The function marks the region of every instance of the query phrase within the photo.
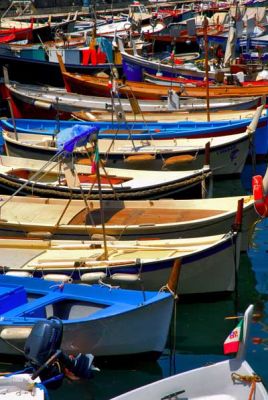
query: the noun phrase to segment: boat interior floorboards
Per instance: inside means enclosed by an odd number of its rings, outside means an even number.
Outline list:
[[[214,216],[225,212],[222,210],[206,210],[194,209],[190,210],[184,209],[159,209],[161,208],[153,209],[146,209],[130,208],[126,209],[110,208],[104,211],[104,217],[106,225],[126,225],[157,224],[163,224],[175,222],[181,222]],[[93,220],[96,225],[101,224],[101,214],[99,209],[88,212],[88,210],[84,209],[75,216],[69,221],[69,225],[76,225],[87,224],[91,225]]]

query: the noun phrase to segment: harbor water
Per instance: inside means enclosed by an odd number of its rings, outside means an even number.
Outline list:
[[[146,361],[126,365],[120,364],[102,365],[100,372],[95,372],[93,380],[87,381],[65,381],[59,390],[49,392],[49,399],[54,400],[107,400],[117,395],[176,373],[214,363],[226,359],[223,353],[223,342],[236,324],[236,320],[226,320],[225,316],[233,316],[244,312],[250,303],[255,305],[255,314],[260,314],[260,317],[253,321],[251,328],[251,337],[247,354],[247,359],[255,371],[263,380],[264,384],[268,387],[268,371],[267,367],[268,353],[268,219],[257,222],[248,254],[244,253],[241,256],[237,290],[234,294],[223,297],[208,297],[177,302],[166,348],[159,360],[154,362]],[[240,179],[231,179],[214,182],[214,197],[220,197],[247,194],[251,192],[251,178],[253,173],[263,174],[266,168],[266,164],[258,164],[254,172],[252,165],[247,164]],[[18,369],[23,366],[7,363],[0,364],[0,371],[8,371]]]

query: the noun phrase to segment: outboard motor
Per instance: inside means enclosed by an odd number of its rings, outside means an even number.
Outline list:
[[[39,376],[43,384],[50,389],[55,389],[60,386],[65,376],[71,373],[80,378],[90,379],[93,375],[92,371],[97,369],[92,365],[94,357],[90,354],[79,354],[75,357],[69,357],[60,350],[62,340],[63,328],[62,321],[56,318],[52,318],[43,321],[39,321],[33,326],[32,330],[25,343],[24,352],[27,360],[26,367],[31,367],[33,370],[32,380]]]

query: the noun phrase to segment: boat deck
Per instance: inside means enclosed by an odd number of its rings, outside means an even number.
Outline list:
[[[111,209],[113,208],[104,211],[105,224],[110,225],[135,225],[164,224],[189,221],[204,218],[210,217],[224,213],[224,210],[207,210],[195,209],[191,210],[183,209],[158,209],[130,208],[119,209],[117,208]],[[81,211],[69,221],[69,225],[78,225],[87,224],[91,225],[93,220],[96,225],[101,224],[101,217],[100,210],[94,210],[89,213],[86,209]]]

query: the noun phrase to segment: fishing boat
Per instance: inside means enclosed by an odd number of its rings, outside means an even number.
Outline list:
[[[95,121],[90,124],[86,121],[67,121],[58,119],[50,120],[43,119],[3,118],[0,121],[4,137],[8,142],[9,132],[14,134],[15,130],[18,136],[24,141],[28,138],[26,137],[38,140],[36,135],[40,135],[40,141],[45,139],[46,134],[48,140],[63,130],[67,131],[73,129],[76,125],[81,127],[94,126],[99,130],[98,139],[108,139],[125,140],[129,139],[138,140],[153,140],[189,138],[208,138],[224,136],[241,133],[245,131],[248,125],[252,122],[251,129],[255,131],[261,137],[263,142],[264,136],[267,129],[267,116],[262,104],[254,110],[248,110],[244,112],[237,113],[232,111],[227,113],[212,113],[211,121],[206,121],[207,114],[203,114],[199,113],[195,114],[182,113],[180,119],[171,120],[164,114],[163,119],[167,119],[167,121],[148,121],[144,120],[137,122],[129,123],[126,121],[110,121]]]
[[[62,73],[63,80],[67,91],[86,95],[89,94],[97,96],[98,95],[105,97],[110,96],[111,84],[109,81],[109,77],[100,77],[91,75],[70,73],[65,70]],[[167,97],[170,89],[170,85],[162,86],[158,86],[154,84],[146,82],[132,82],[128,81],[124,82],[118,78],[116,81],[117,89],[120,95],[124,97],[130,97],[132,94],[136,99],[151,100],[160,100]],[[180,85],[174,86],[173,89],[180,93]]]
[[[105,115],[107,120],[111,120],[111,111],[113,111],[114,105],[118,104],[119,100],[111,97],[105,97],[85,95],[67,92],[61,88],[50,87],[46,86],[21,84],[16,82],[9,82],[1,89],[4,99],[9,98],[12,103],[13,114],[15,118],[41,118],[52,119],[60,112],[62,118],[70,118],[73,113],[81,110],[89,113],[94,120],[93,112],[100,111],[100,115]],[[177,105],[174,102],[173,107],[168,100],[139,100],[138,104],[142,114],[134,114],[129,99],[120,99],[120,103],[125,113],[126,119],[131,119],[136,120],[141,117],[147,120],[152,119],[155,121],[172,117],[174,121],[189,118],[194,119],[195,115],[187,116],[186,112],[206,111],[206,102],[202,99],[196,100],[180,98]],[[260,102],[260,97],[244,98],[239,97],[230,99],[211,99],[210,104],[210,111],[223,110],[249,110],[258,106]],[[232,119],[230,115],[228,119]]]
[[[253,398],[256,400],[262,400],[267,399],[268,394],[260,378],[245,359],[246,353],[246,347],[249,341],[250,327],[252,319],[253,309],[253,305],[250,305],[245,312],[243,324],[243,337],[236,357],[206,366],[180,373],[152,383],[113,398],[113,400],[132,400],[136,399],[143,400],[150,398],[157,397],[163,399],[167,399],[171,397],[180,398],[186,398],[190,400],[199,399],[230,399],[241,400]]]
[[[0,183],[1,193],[13,193],[17,191],[22,195],[33,195],[45,197],[83,199],[85,196],[91,199],[98,199],[101,195],[102,199],[127,199],[131,200],[138,199],[157,199],[173,195],[177,198],[194,198],[207,197],[210,192],[209,186],[212,182],[212,171],[208,165],[199,170],[185,171],[144,171],[140,170],[107,168],[100,164],[99,175],[93,166],[78,165],[74,164],[70,167],[68,160],[62,160],[59,154],[58,162],[48,162],[26,158],[4,156],[0,155]],[[93,160],[87,159],[93,165]]]
[[[0,47],[0,76],[3,76],[3,67],[8,65],[8,68],[10,79],[31,84],[35,83],[38,84],[50,85],[63,88],[64,84],[62,77],[59,64],[56,55],[57,49],[48,48],[48,55],[42,46],[35,52],[26,49],[18,54],[7,45]],[[84,51],[88,52],[89,48],[83,49],[71,49],[65,48],[67,49],[60,49],[61,53],[65,60],[66,69],[71,72],[76,72],[84,74],[91,74],[103,71],[110,73],[111,69],[115,67],[120,71],[121,70],[121,66],[112,62],[104,62],[100,60],[95,63],[83,63]]]
[[[57,241],[53,240],[4,238],[0,239],[1,259],[2,266],[0,272],[8,275],[30,277],[35,277],[62,282],[78,282],[91,283],[100,280],[108,284],[119,284],[123,288],[134,289],[157,290],[166,283],[171,272],[174,262],[179,259],[181,263],[180,277],[177,291],[179,295],[185,295],[215,293],[232,293],[236,287],[236,277],[239,266],[240,250],[240,235],[233,230],[225,234],[194,238],[182,239],[122,241],[100,241],[95,240],[87,241]],[[235,227],[239,230],[239,224]]]
[[[158,60],[156,61],[141,56],[137,54],[133,55],[126,52],[123,45],[121,41],[119,40],[120,51],[122,55],[123,72],[129,82],[130,81],[140,82],[143,81],[143,73],[144,71],[155,74],[158,72],[166,76],[182,76],[186,78],[193,79],[203,80],[205,76],[205,71],[201,70],[195,65],[191,63],[177,64],[165,64]],[[215,80],[216,76],[215,72],[209,71],[209,80]]]
[[[1,297],[6,302],[2,307],[0,326],[0,345],[0,355],[21,355],[19,349],[23,350],[25,341],[37,321],[43,321],[50,317],[62,319],[63,331],[61,350],[67,354],[92,353],[96,357],[108,358],[113,357],[148,357],[154,359],[158,358],[165,347],[173,311],[174,297],[170,292],[160,291],[149,291],[127,290],[98,284],[94,285],[79,285],[67,283],[63,285],[58,282],[48,281],[36,278],[23,278],[4,275],[0,276]]]
[[[268,88],[268,80],[261,80],[259,81],[246,81],[236,85],[235,84],[231,84],[209,85],[209,98],[226,97],[236,97],[241,96],[245,97],[250,96],[266,96]],[[180,84],[180,96],[188,97],[207,98],[207,90],[205,85]],[[157,84],[166,91],[169,84],[169,87],[177,87],[178,83],[174,80],[170,81],[169,78],[161,77],[150,74],[146,74],[145,81],[152,84]]]
[[[232,135],[220,136],[206,138],[177,137],[169,131],[169,135],[175,136],[172,140],[165,137],[159,139],[155,138],[149,139],[133,139],[129,131],[124,131],[129,135],[129,139],[118,139],[116,134],[117,129],[112,131],[115,137],[111,139],[99,139],[98,144],[99,154],[103,161],[107,167],[127,169],[130,168],[137,170],[168,170],[181,171],[198,170],[202,169],[204,165],[209,164],[214,176],[219,176],[223,177],[232,174],[241,174],[249,152],[251,140],[254,136],[257,121],[254,118],[254,122],[249,125],[254,129],[247,128],[244,132]],[[59,136],[63,137],[73,131],[86,131],[93,127],[89,125],[78,126],[74,125],[73,128],[60,131],[55,138],[55,135],[32,134],[12,132],[2,132],[4,142],[7,154],[17,156],[38,159],[49,160],[57,154],[58,148]],[[79,158],[84,158],[89,163],[87,153],[84,148],[78,148],[73,153]]]
[[[29,43],[36,43],[45,42],[50,40],[54,40],[55,32],[60,30],[65,33],[67,30],[71,30],[75,23],[77,19],[77,13],[75,13],[71,19],[71,14],[64,20],[60,22],[52,22],[51,20],[44,23],[41,23],[37,21],[35,22],[33,17],[31,22],[18,21],[14,19],[8,18],[1,18],[0,29],[0,43],[2,44],[20,41],[23,41]]]
[[[31,374],[27,373],[22,373],[18,374],[12,374],[9,376],[0,376],[0,390],[1,396],[7,400],[23,399],[28,400],[45,400],[45,393],[41,386],[41,382],[39,378],[32,380],[31,378]]]
[[[103,236],[103,222],[105,226],[105,231],[107,235],[120,240],[155,239],[198,237],[225,233],[229,232],[237,211],[238,200],[244,198],[242,229],[242,239],[241,250],[246,251],[249,241],[249,233],[257,217],[254,207],[254,200],[249,196],[185,200],[175,200],[167,199],[144,201],[125,201],[103,200],[101,208],[99,201],[89,200],[85,203],[81,200],[74,200],[1,195],[0,206],[0,235],[3,236],[64,239],[87,240],[97,234]]]

